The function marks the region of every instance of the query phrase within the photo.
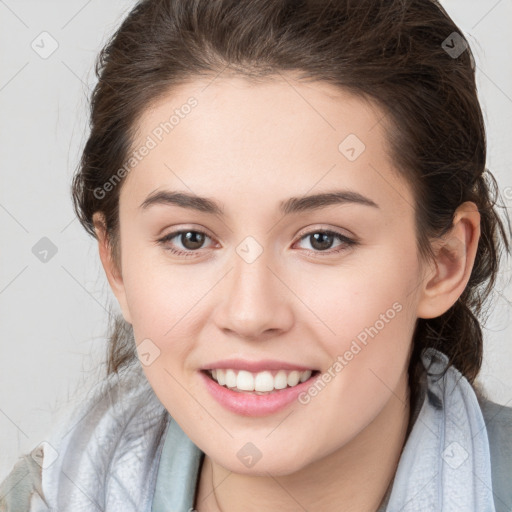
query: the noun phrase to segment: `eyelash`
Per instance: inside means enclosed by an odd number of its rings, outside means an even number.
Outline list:
[[[358,244],[355,240],[349,238],[335,231],[329,230],[322,230],[318,229],[304,234],[297,240],[300,241],[314,234],[320,233],[334,236],[344,244],[339,249],[335,250],[317,251],[319,250],[306,250],[307,253],[315,255],[328,256],[342,252]],[[208,234],[203,231],[194,229],[184,229],[169,233],[162,238],[157,240],[159,244],[164,245],[174,238],[184,233],[192,232],[194,233],[198,233],[206,237],[211,239]],[[187,258],[192,257],[196,257],[194,253],[198,253],[200,249],[192,251],[192,250],[185,251],[176,249],[169,247],[165,247],[165,249],[178,256]]]

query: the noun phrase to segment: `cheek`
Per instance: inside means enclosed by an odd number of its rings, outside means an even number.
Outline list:
[[[145,247],[134,242],[129,248],[123,260],[123,278],[127,302],[129,307],[135,331],[139,331],[143,337],[155,336],[157,338],[165,337],[181,317],[185,316],[194,304],[198,302],[203,292],[202,287],[198,281],[198,272],[193,270],[193,266],[182,266],[173,264],[167,260],[162,250],[152,247]]]
[[[362,257],[352,268],[341,268],[336,270],[337,275],[325,275],[315,286],[318,293],[310,294],[308,305],[322,322],[317,329],[324,351],[330,355],[329,360],[323,370],[330,375],[329,399],[339,404],[339,409],[331,411],[333,424],[338,424],[347,413],[358,421],[369,421],[390,396],[391,390],[395,389],[407,368],[416,318],[415,297],[419,268],[413,251],[409,251],[408,257],[399,258],[398,252],[391,244],[387,251],[374,251],[379,256],[374,262]],[[302,293],[306,293],[307,283],[303,282]]]
[[[367,340],[379,339],[383,345],[385,339],[394,344],[400,344],[400,338],[410,338],[410,327],[415,321],[415,292],[418,288],[419,267],[415,259],[414,251],[406,250],[402,252],[391,244],[388,246],[369,250],[364,254],[359,254],[347,263],[326,270],[322,269],[313,276],[305,277],[298,281],[295,289],[299,297],[303,297],[311,313],[305,316],[318,323],[319,319],[324,325],[321,337],[329,344],[329,354],[336,355],[348,347],[353,339],[357,339],[363,344]]]
[[[183,411],[191,410],[190,395],[184,388],[184,372],[188,357],[195,345],[190,341],[199,339],[200,324],[197,319],[198,304],[205,293],[204,286],[189,282],[193,272],[183,271],[184,267],[175,269],[154,261],[146,265],[134,250],[133,256],[126,259],[125,288],[133,325],[134,335],[144,373],[156,395],[172,416],[182,418]],[[144,361],[143,352],[149,353],[149,361]],[[201,414],[201,410],[194,410],[195,415]]]
[[[304,403],[310,399],[310,404],[305,406],[312,413],[321,414],[325,421],[326,437],[336,439],[360,430],[371,422],[389,400],[394,398],[397,389],[407,370],[415,322],[414,303],[411,298],[415,273],[386,272],[389,268],[381,268],[382,272],[376,270],[360,275],[355,273],[332,291],[318,298],[314,306],[323,323],[316,328],[318,334],[317,338],[329,357],[323,369],[325,388],[316,396],[304,397]],[[344,433],[339,430],[339,425],[347,425]],[[326,404],[336,404],[335,408],[326,406]],[[332,279],[330,287],[325,289],[333,290]]]
[[[176,390],[180,388],[170,376],[186,370],[189,353],[194,350],[195,343],[200,337],[204,312],[205,297],[212,286],[212,281],[208,280],[194,265],[178,265],[167,262],[161,254],[155,256],[156,251],[142,251],[133,250],[123,263],[126,297],[131,316],[135,340],[137,345],[145,343],[151,353],[157,355],[152,363],[143,369],[158,395],[158,390],[176,386]]]

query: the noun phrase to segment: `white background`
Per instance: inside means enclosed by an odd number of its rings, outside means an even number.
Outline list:
[[[100,265],[96,246],[74,217],[70,196],[70,182],[86,137],[88,97],[95,81],[93,66],[97,53],[133,5],[134,1],[108,0],[43,1],[39,0],[0,0],[0,170],[0,225],[2,240],[0,258],[0,481],[8,472],[20,454],[27,452],[44,440],[58,407],[101,376],[106,345],[107,308],[114,301]],[[512,0],[444,0],[442,4],[468,38],[476,58],[478,87],[488,132],[488,166],[497,178],[502,193],[508,193],[508,207],[512,206],[512,70],[510,51],[512,47]],[[481,379],[494,400],[503,404],[512,403],[512,326],[510,318],[511,287],[499,286],[492,314],[485,329],[485,353]],[[30,47],[44,30],[58,42],[57,50],[44,60]],[[48,237],[58,249],[55,255],[45,264],[35,257],[31,248],[43,237]],[[510,264],[502,271],[502,277],[510,279]]]

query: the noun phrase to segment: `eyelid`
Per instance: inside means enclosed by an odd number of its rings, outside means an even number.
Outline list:
[[[199,233],[204,235],[214,242],[216,242],[216,238],[210,234],[207,230],[202,228],[188,227],[176,228],[171,230],[167,233],[157,237],[155,241],[157,243],[161,243],[167,241],[171,239],[179,236],[184,233],[191,232]],[[202,249],[200,249],[192,252],[198,252]]]
[[[168,227],[161,231],[159,235],[156,236],[155,241],[158,241],[171,235],[175,236],[180,233],[190,231],[202,233],[209,237],[209,238],[216,241],[216,237],[207,229],[202,226],[196,225],[186,225],[178,225],[177,227],[173,226]]]
[[[332,232],[341,236],[352,239],[354,242],[358,242],[359,240],[357,236],[351,232],[343,228],[335,227],[331,227],[319,224],[319,225],[308,226],[307,228],[300,230],[296,236],[299,239],[306,235],[319,231],[326,232]]]

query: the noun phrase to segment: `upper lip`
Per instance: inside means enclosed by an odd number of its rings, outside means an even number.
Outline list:
[[[282,369],[289,370],[295,370],[300,371],[313,370],[313,368],[306,366],[275,360],[265,360],[253,361],[238,359],[225,359],[212,362],[199,368],[202,370],[223,369],[231,369],[244,370],[255,373],[267,370],[278,370]]]

